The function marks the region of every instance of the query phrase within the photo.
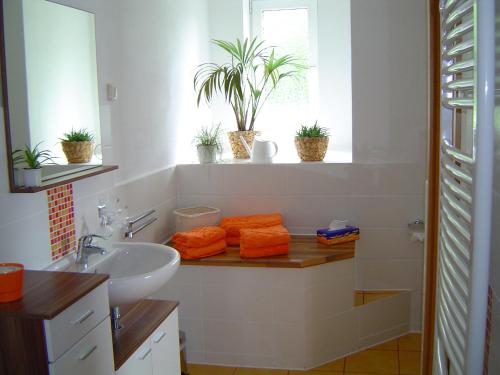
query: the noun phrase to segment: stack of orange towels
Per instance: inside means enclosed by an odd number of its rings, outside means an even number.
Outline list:
[[[240,229],[256,229],[282,225],[282,217],[280,213],[273,214],[257,215],[233,217],[226,217],[222,219],[220,225],[226,232],[226,241],[229,246],[236,246],[240,245]]]
[[[216,226],[210,226],[206,227],[202,227],[183,232],[178,232],[173,236],[172,240],[175,248],[180,252],[182,259],[197,259],[216,255],[225,252],[226,246],[226,240],[225,242],[226,233],[224,229]]]
[[[288,254],[289,248],[290,236],[286,228],[280,225],[270,227],[241,229],[240,232],[240,256],[243,258],[251,258],[272,256]]]

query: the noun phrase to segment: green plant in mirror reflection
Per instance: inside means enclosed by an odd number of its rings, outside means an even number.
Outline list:
[[[42,164],[48,161],[53,161],[50,150],[40,150],[39,146],[43,142],[39,142],[34,148],[31,148],[27,145],[25,145],[24,149],[18,149],[12,152],[12,159],[14,165],[25,164],[27,169],[37,169],[41,168]]]
[[[91,132],[86,129],[74,130],[73,129],[68,133],[64,133],[63,138],[59,138],[63,142],[91,142],[94,140],[94,136]]]

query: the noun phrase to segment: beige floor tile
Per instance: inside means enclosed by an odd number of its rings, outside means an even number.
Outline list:
[[[338,371],[342,372],[344,370],[345,360],[346,359],[342,358],[325,364],[313,369],[313,371],[321,371],[319,372],[331,371],[333,372]]]
[[[399,354],[400,374],[409,375],[420,375],[420,352],[410,351],[400,351]]]
[[[369,348],[368,350],[386,350],[397,351],[398,349],[398,341],[399,340],[395,339],[386,342]]]
[[[268,369],[263,369],[243,368],[237,368],[234,374],[235,375],[286,375],[288,374],[288,370]]]
[[[232,367],[226,367],[216,366],[204,365],[188,364],[188,370],[190,375],[233,375],[236,369]]]
[[[343,372],[320,371],[310,370],[308,371],[291,371],[290,370],[289,375],[343,375]]]
[[[399,339],[399,350],[404,351],[420,351],[421,349],[421,334],[417,333],[412,333],[407,335],[400,338]]]
[[[362,373],[364,372],[376,374],[398,374],[398,353],[394,351],[367,350],[356,353],[346,358],[345,373]]]

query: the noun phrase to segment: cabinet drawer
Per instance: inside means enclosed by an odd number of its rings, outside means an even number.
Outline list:
[[[49,365],[50,375],[88,375],[92,374],[107,375],[114,375],[113,352],[109,317],[103,321],[74,346],[55,362]]]
[[[166,374],[179,375],[181,374],[180,364],[179,347],[178,312],[176,308],[161,324],[151,336],[153,371],[153,375],[162,375]]]
[[[116,372],[116,375],[152,375],[152,351],[150,339],[149,337]],[[163,374],[167,375],[169,373],[166,372]]]
[[[103,283],[84,297],[66,309],[50,321],[44,321],[45,332],[49,362],[54,362],[85,335],[106,318],[109,314],[109,305],[108,298],[107,283]]]

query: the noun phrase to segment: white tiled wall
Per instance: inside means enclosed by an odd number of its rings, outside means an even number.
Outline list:
[[[172,280],[153,296],[157,298],[180,300],[180,328],[186,332],[188,361],[194,363],[296,369],[311,368],[358,350],[406,333],[409,329],[410,317],[410,296],[409,292],[361,306],[353,307],[354,291],[354,260],[346,260],[302,269],[182,266]]]
[[[424,216],[424,170],[421,164],[414,163],[386,164],[327,164],[225,165],[177,165],[178,205],[183,207],[201,204],[212,205],[221,209],[223,215],[235,215],[278,212],[283,214],[286,226],[293,234],[314,234],[318,228],[327,226],[332,218],[345,218],[361,228],[361,239],[357,242],[356,255],[356,286],[360,289],[412,289],[414,306],[411,328],[420,329],[420,308],[423,256],[423,243],[411,242],[407,222]]]

